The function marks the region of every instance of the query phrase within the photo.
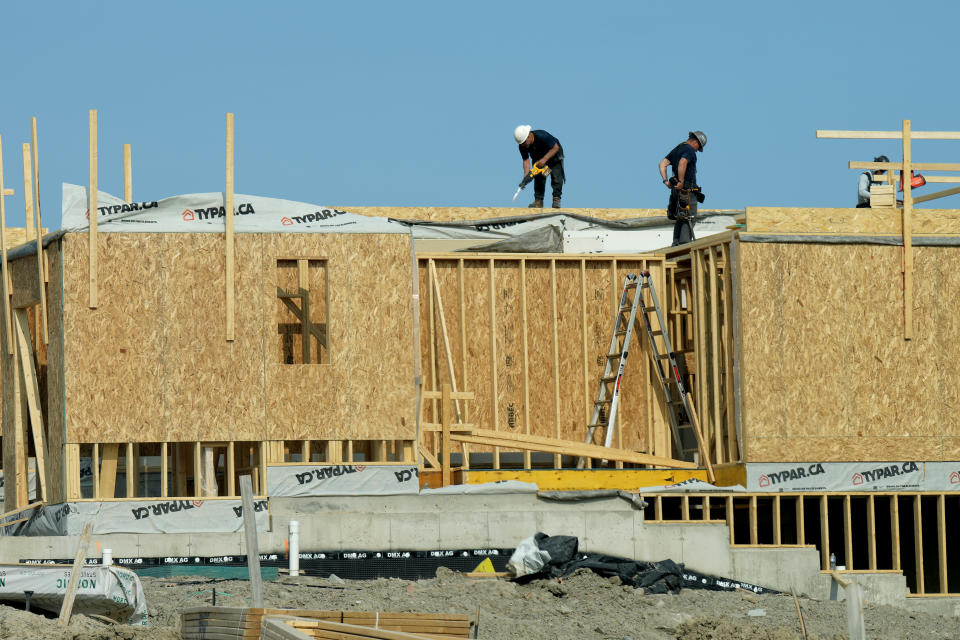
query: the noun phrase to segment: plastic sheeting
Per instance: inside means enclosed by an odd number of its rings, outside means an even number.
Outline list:
[[[37,536],[79,535],[86,521],[93,521],[93,534],[130,533],[235,533],[243,530],[242,502],[238,499],[188,500],[157,499],[153,500],[121,500],[106,502],[86,502],[64,503],[42,507],[33,513],[29,521],[18,531],[16,535]],[[268,504],[266,500],[255,500],[255,520],[258,531],[267,531],[269,527]]]
[[[103,615],[131,625],[147,625],[147,609],[145,595],[138,577],[133,571],[118,567],[85,566],[81,569],[72,613],[95,614]],[[38,608],[54,613],[59,613],[70,579],[72,567],[61,565],[0,565],[0,602],[25,602],[25,591],[33,591],[30,601],[31,608]]]
[[[414,465],[351,465],[299,465],[267,466],[267,486],[268,494],[273,497],[379,495],[392,495],[415,494],[419,491],[418,467]]]

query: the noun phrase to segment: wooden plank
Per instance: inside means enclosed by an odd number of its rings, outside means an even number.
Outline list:
[[[93,497],[98,500],[102,499],[100,476],[100,443],[95,443],[89,446],[92,448],[91,456],[91,460],[93,479]]]
[[[300,319],[301,323],[301,355],[303,364],[310,364],[312,360],[312,355],[310,345],[312,332],[312,325],[310,315],[310,293],[309,260],[301,258],[297,260],[298,291],[301,298],[302,312]]]
[[[37,265],[41,305],[41,319],[44,345],[49,344],[48,316],[47,309],[46,287],[43,285],[46,281],[44,253],[42,245],[42,221],[39,190],[38,146],[36,117],[31,117],[32,169],[33,176],[32,185],[34,196],[36,226],[38,231],[36,237]]]
[[[132,173],[131,150],[131,146],[128,142],[123,145],[123,186],[124,200],[127,204],[132,202]]]
[[[938,545],[939,590],[939,593],[945,594],[949,593],[948,580],[947,549],[947,533],[945,501],[946,497],[943,493],[937,496],[937,523]]]
[[[868,569],[874,572],[877,568],[876,539],[876,523],[875,502],[874,495],[868,495],[867,504],[868,547]]]
[[[115,443],[104,443],[100,469],[100,495],[107,499],[113,499],[115,496],[115,489],[118,460],[119,445]]]
[[[225,329],[227,341],[233,341],[235,336],[235,290],[234,227],[234,113],[226,113],[226,173],[224,198],[225,212],[225,271],[226,303],[225,307],[226,321]]]
[[[561,438],[560,404],[560,385],[559,352],[557,287],[556,260],[551,258],[550,265],[551,316],[553,371],[554,409],[554,434],[557,439]],[[554,454],[554,466],[559,469],[562,465],[562,458],[561,454]],[[609,433],[606,438],[609,440]]]
[[[489,323],[491,382],[491,426],[494,431],[499,431],[499,414],[497,410],[498,386],[498,381],[496,325],[495,264],[491,257],[488,261],[488,288]],[[500,450],[494,446],[493,455],[493,469],[500,469]]]
[[[733,266],[731,262],[729,243],[722,243],[720,247],[720,257],[724,264],[723,273],[724,331],[725,374],[723,387],[726,396],[727,462],[735,462],[739,461],[734,405],[735,405],[733,376],[734,364],[733,294],[732,289]]]
[[[854,570],[853,555],[853,541],[852,528],[851,505],[851,497],[849,493],[844,496],[844,546],[845,564],[846,570]]]
[[[750,545],[758,545],[758,517],[757,508],[758,506],[757,495],[750,495],[749,508],[750,540]]]
[[[710,315],[712,382],[710,389],[712,400],[712,418],[714,433],[714,454],[718,464],[731,461],[724,458],[723,433],[720,404],[722,389],[720,382],[720,358],[719,321],[720,311],[718,301],[718,289],[717,282],[718,274],[716,252],[716,247],[707,248],[708,256],[708,267],[707,274],[709,279]]]
[[[445,382],[442,386],[443,397],[441,400],[441,420],[442,428],[441,451],[441,486],[444,487],[451,485],[451,461],[450,457],[451,447],[450,431],[451,423],[451,385]]]
[[[467,388],[468,373],[467,362],[466,316],[466,306],[464,286],[464,260],[461,258],[457,260],[457,284],[460,340],[461,370],[463,387]],[[462,449],[463,455],[463,469],[470,469],[470,458],[469,447],[463,445]],[[464,422],[469,422],[469,407],[466,403],[461,414]],[[411,251],[414,251],[412,241],[411,243]]]
[[[867,131],[845,130],[816,130],[816,137],[823,139],[827,138],[836,139],[901,139],[904,134],[900,131]],[[913,139],[936,140],[960,140],[960,132],[942,131],[918,131],[913,134]]]
[[[9,355],[14,355],[14,342],[10,303],[10,286],[7,250],[5,211],[5,191],[3,179],[2,146],[2,139],[0,139],[0,255],[0,260],[2,260],[0,276],[2,280],[3,310],[6,333],[7,350]]]
[[[527,298],[526,287],[527,276],[526,271],[526,259],[520,259],[520,266],[521,325],[523,359],[522,368],[523,412],[524,433],[530,436],[530,404],[529,371],[528,326]],[[524,467],[527,469],[531,468],[531,455],[529,451],[524,451]]]
[[[690,411],[690,418],[693,426],[695,435],[698,443],[698,449],[703,457],[702,464],[706,467],[707,471],[708,481],[712,483],[715,482],[715,475],[706,444],[702,435],[702,430],[696,410],[692,402],[688,403]]]
[[[821,566],[822,570],[830,569],[829,521],[828,516],[827,495],[820,495],[820,538]]]
[[[781,495],[775,495],[773,499],[773,504],[772,508],[773,510],[773,522],[774,544],[778,546],[782,545],[781,516],[780,510],[781,504]]]
[[[45,431],[36,371],[34,364],[34,352],[30,338],[30,329],[26,309],[15,309],[16,329],[20,359],[20,373],[23,378],[23,388],[26,396],[35,453],[37,478],[40,483],[39,496],[42,501],[46,501],[48,489],[46,470],[47,448],[44,435]]]
[[[88,304],[91,309],[99,307],[98,296],[97,269],[98,243],[97,238],[98,198],[98,162],[97,139],[97,110],[89,110],[89,175],[88,198],[89,232],[89,256],[88,260],[89,272],[89,297]]]
[[[25,221],[25,238],[27,241],[34,239],[34,215],[33,198],[31,160],[30,143],[22,143],[22,156],[24,187]]]
[[[914,258],[912,244],[912,220],[911,173],[911,120],[903,120],[903,132],[902,136],[903,152],[903,226],[902,232],[904,261],[903,266],[904,289],[903,294],[904,316],[904,340],[911,340],[914,334],[913,323],[913,284]]]
[[[249,573],[251,596],[251,602],[254,607],[263,607],[263,588],[259,557],[258,544],[254,505],[254,497],[250,475],[242,475],[240,479],[240,483],[247,562]]]
[[[728,495],[725,500],[726,504],[726,518],[728,526],[730,539],[729,543],[732,547],[735,543],[735,521],[734,523],[735,513],[732,495]]]
[[[803,505],[804,495],[800,495],[796,497],[796,512],[797,534],[796,539],[798,544],[802,546],[806,544],[805,539],[805,515]]]
[[[134,443],[128,442],[126,445],[126,498],[138,497],[139,479],[139,443]]]
[[[161,484],[161,497],[168,497],[169,493],[168,484],[169,462],[169,448],[167,442],[161,442],[161,461],[160,468],[161,476],[160,480]]]
[[[193,497],[200,497],[204,495],[203,490],[203,455],[201,442],[197,441],[192,444],[193,454],[192,452],[193,470]]]
[[[912,203],[921,203],[945,197],[960,193],[960,187],[955,187],[923,195],[912,199]],[[938,181],[936,180],[928,180],[929,181]]]
[[[916,584],[916,593],[921,594],[925,594],[922,533],[923,529],[922,522],[922,511],[921,496],[918,494],[914,494],[913,499],[914,553]]]
[[[70,576],[66,592],[65,592],[59,616],[59,626],[66,626],[69,624],[80,576],[81,570],[84,565],[85,560],[91,536],[92,526],[92,521],[88,520],[85,524],[83,529],[70,573]]]

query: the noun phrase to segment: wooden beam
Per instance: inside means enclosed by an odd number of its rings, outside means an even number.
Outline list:
[[[41,303],[41,320],[44,345],[49,344],[48,320],[46,290],[45,284],[46,280],[45,273],[46,265],[45,256],[42,244],[42,221],[39,191],[38,144],[36,118],[32,116],[31,121],[32,160],[32,171],[33,177],[32,184],[35,209],[35,216],[37,229],[36,244],[38,279]]]
[[[89,178],[88,193],[89,239],[89,308],[94,309],[98,307],[97,257],[98,247],[97,233],[98,203],[98,161],[97,138],[97,110],[89,110]]]
[[[445,382],[442,386],[441,413],[442,434],[441,445],[441,486],[444,487],[451,485],[451,461],[450,457],[451,447],[451,442],[450,438],[451,434],[451,406],[452,402],[451,393],[451,385]]]
[[[226,143],[225,184],[224,202],[225,208],[225,284],[226,288],[225,297],[226,302],[225,309],[225,332],[227,341],[233,341],[235,336],[235,270],[234,247],[234,113],[226,113]]]
[[[226,458],[226,479],[227,496],[234,497],[237,495],[236,470],[236,452],[235,454],[236,445],[235,441],[230,441],[228,444]],[[304,462],[309,462],[309,460]]]
[[[960,193],[960,187],[956,187],[924,195],[913,199],[913,203],[921,203],[953,195]]]
[[[877,568],[876,539],[876,523],[875,500],[874,495],[868,495],[867,508],[868,544],[868,569],[874,572]]]
[[[773,520],[774,540],[774,544],[778,546],[782,545],[781,517],[780,513],[781,501],[781,496],[779,494],[774,495],[772,508],[773,510]]]
[[[806,544],[805,537],[805,515],[803,502],[804,498],[803,494],[796,497],[795,513],[796,515],[797,537],[796,535],[797,544],[802,546]]]
[[[720,245],[721,258],[724,264],[723,275],[724,325],[724,337],[725,370],[723,387],[726,398],[727,458],[728,462],[740,462],[736,431],[734,385],[733,374],[734,366],[733,292],[732,287],[733,267],[731,263],[731,253],[729,248],[733,241]]]
[[[260,566],[254,503],[254,495],[249,474],[240,477],[240,486],[242,502],[242,509],[247,561],[249,573],[251,597],[251,603],[253,607],[260,608],[264,607],[262,578]]]
[[[0,255],[2,271],[0,275],[2,279],[3,312],[6,331],[7,353],[14,356],[14,345],[10,295],[10,283],[8,269],[5,212],[4,196],[5,192],[3,178],[2,147],[2,139],[0,139]]]
[[[892,569],[897,570],[901,570],[900,542],[899,527],[899,502],[897,493],[890,496],[890,510]]]
[[[750,496],[749,507],[750,544],[754,546],[758,544],[758,530],[757,495],[755,494]]]
[[[101,459],[100,480],[100,496],[107,499],[113,499],[115,496],[116,477],[118,464],[119,444],[113,443],[103,443],[103,454]]]
[[[160,470],[161,476],[160,480],[161,484],[161,497],[168,497],[169,493],[168,482],[169,460],[168,461],[169,451],[169,447],[167,442],[161,442],[161,459]]]
[[[902,170],[903,165],[899,162],[878,162],[856,161],[848,161],[848,168],[855,169],[886,170],[884,171],[895,172]],[[960,171],[960,163],[952,163],[926,162],[924,163],[912,163],[912,169],[919,171]],[[911,139],[917,139],[914,134]]]
[[[829,523],[828,500],[826,495],[820,495],[820,539],[821,565],[823,570],[830,569]]]
[[[128,142],[123,145],[123,186],[124,200],[127,204],[132,202],[132,174],[131,151],[131,146]]]
[[[125,458],[126,468],[125,482],[126,486],[126,498],[137,497],[139,482],[139,443],[128,442],[126,445],[126,454]]]
[[[903,207],[902,211],[903,221],[902,235],[903,239],[903,272],[904,340],[911,340],[913,336],[913,277],[914,265],[912,243],[912,222],[911,171],[911,120],[903,120],[903,132],[902,136],[903,152]]]
[[[467,357],[466,320],[466,310],[464,284],[464,258],[457,259],[457,277],[458,305],[460,333],[461,363],[461,370],[463,387],[467,389],[468,383]],[[470,469],[470,454],[468,446],[462,444],[463,464],[463,469]],[[465,405],[462,412],[462,420],[465,422],[469,421],[469,406]]]
[[[723,426],[721,422],[720,398],[723,390],[720,384],[720,334],[719,322],[720,310],[718,302],[719,296],[717,282],[718,274],[716,254],[717,246],[707,248],[708,256],[708,266],[707,275],[709,279],[711,350],[711,365],[712,363],[710,394],[712,398],[712,418],[714,434],[714,453],[718,464],[730,461],[724,459],[723,434]]]
[[[100,443],[95,443],[91,445],[92,450],[91,455],[91,459],[93,483],[93,497],[98,500],[102,499],[100,477]]]
[[[420,448],[420,454],[429,465],[434,469],[441,470],[442,466],[438,459],[423,445],[421,443]]]
[[[90,541],[92,529],[92,521],[88,519],[83,528],[73,564],[70,572],[70,576],[66,592],[65,592],[59,616],[59,625],[63,627],[68,625],[71,617],[74,602],[80,577],[81,571],[85,563],[86,556]]]
[[[891,139],[893,140],[902,139],[903,133],[900,131],[867,131],[845,130],[816,130],[816,137],[820,139]],[[942,131],[918,131],[913,134],[913,139],[934,140],[960,140],[960,132]]]
[[[30,143],[22,143],[22,150],[23,175],[24,183],[25,225],[26,234],[24,238],[28,241],[34,239],[34,214],[32,180],[31,158]]]

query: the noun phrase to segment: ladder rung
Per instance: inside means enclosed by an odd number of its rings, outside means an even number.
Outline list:
[[[628,283],[624,288],[625,289],[632,289],[637,287],[637,283],[635,282],[630,282],[632,283]]]
[[[655,311],[656,309],[657,308],[653,306],[647,307],[649,306],[643,306],[642,309],[645,312]]]
[[[628,332],[625,330],[619,330],[615,332],[616,337],[617,336],[621,336],[626,334]]]
[[[588,425],[588,428],[594,428],[592,429],[601,428],[606,428],[609,426],[605,423],[593,423]]]
[[[651,330],[650,333],[655,336],[661,336],[665,333],[661,330]]]
[[[657,357],[657,359],[664,360],[668,359],[671,357],[670,354],[659,354],[655,357]]]
[[[618,358],[622,357],[622,352],[617,352],[615,353],[608,353],[606,357],[609,359]]]
[[[602,404],[610,404],[612,401],[612,399],[599,399],[594,402],[595,405]]]
[[[599,379],[603,382],[611,382],[617,379],[617,374],[613,374],[611,375],[607,376],[603,376]]]

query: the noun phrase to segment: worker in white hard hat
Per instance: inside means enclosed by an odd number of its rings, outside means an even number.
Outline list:
[[[519,146],[519,151],[523,161],[523,170],[525,177],[531,169],[531,159],[539,168],[549,167],[553,194],[552,207],[557,209],[561,207],[562,187],[565,181],[563,149],[558,139],[544,130],[532,130],[531,125],[520,125],[514,129],[514,138]],[[528,207],[535,208],[543,207],[546,184],[546,175],[536,175],[534,179],[534,200]]]
[[[698,202],[703,202],[703,196],[697,184],[696,170],[697,152],[702,152],[708,139],[703,131],[689,131],[688,139],[675,147],[659,162],[659,171],[663,182],[670,190],[667,212],[668,219],[675,220],[673,239],[673,246],[689,243],[695,239],[693,231]],[[667,167],[672,167],[673,177],[667,178]]]

